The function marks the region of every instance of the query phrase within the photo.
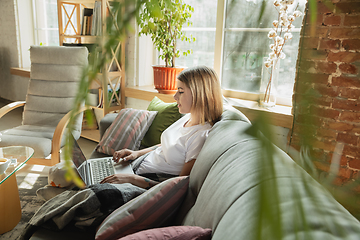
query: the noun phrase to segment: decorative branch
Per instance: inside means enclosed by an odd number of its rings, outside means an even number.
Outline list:
[[[271,82],[273,81],[273,77],[274,71],[280,59],[284,59],[286,56],[284,52],[283,53],[283,48],[285,44],[288,40],[292,39],[292,35],[290,32],[294,27],[293,23],[296,17],[300,17],[302,14],[301,12],[296,10],[296,6],[294,13],[288,13],[289,6],[293,4],[295,0],[275,0],[274,5],[278,13],[278,20],[274,20],[273,23],[274,28],[268,32],[268,38],[273,39],[273,43],[269,45],[271,50],[272,50],[269,54],[269,56],[265,62],[265,67],[268,68],[272,67],[272,70],[270,74],[270,78],[265,91],[264,100],[267,104],[270,100],[271,86]]]

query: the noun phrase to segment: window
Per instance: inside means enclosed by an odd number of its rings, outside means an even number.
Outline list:
[[[267,35],[272,26],[272,21],[277,18],[277,10],[273,7],[273,0],[183,0],[195,9],[192,18],[193,26],[183,28],[186,33],[195,37],[196,41],[192,43],[178,42],[178,46],[183,50],[192,49],[193,54],[186,56],[182,56],[176,60],[176,65],[189,67],[199,65],[213,66],[217,72],[222,82],[222,88],[226,90],[225,95],[233,96],[250,100],[257,100],[260,86],[263,59],[270,52],[269,45],[271,41]],[[59,45],[59,40],[57,10],[57,0],[32,0],[33,5],[35,37],[35,44],[54,45]],[[279,97],[278,103],[287,105],[291,105],[291,100],[295,76],[302,17],[294,20],[293,39],[285,44],[284,49],[286,56],[280,63],[280,76],[278,86]],[[145,58],[137,56],[137,61],[140,85],[148,83],[143,76],[148,74],[151,70],[139,67],[149,65],[141,63]],[[149,51],[148,42],[141,39],[135,44],[139,44],[137,52]],[[304,11],[306,0],[296,0],[292,6],[297,6],[297,10]],[[68,6],[67,12],[70,18],[76,18],[76,10],[72,16],[72,6]],[[266,4],[260,23],[258,21],[261,7],[264,1]],[[145,54],[148,62],[153,62],[151,53]],[[74,34],[73,29],[69,24],[66,33]],[[67,24],[65,17],[63,24]]]
[[[271,41],[267,36],[272,26],[272,21],[276,19],[278,15],[272,1],[266,1],[265,9],[259,25],[258,21],[261,7],[263,0],[185,0],[186,3],[194,7],[195,11],[192,16],[193,27],[183,29],[188,33],[196,37],[195,43],[179,43],[179,47],[183,50],[192,49],[194,53],[186,57],[181,57],[175,61],[177,65],[184,65],[189,67],[197,65],[202,65],[213,66],[220,74],[220,78],[222,82],[222,88],[228,90],[231,94],[244,99],[253,100],[257,100],[261,77],[263,58],[267,56],[270,52],[269,45]],[[297,58],[300,33],[300,29],[302,22],[302,17],[296,19],[294,23],[295,29],[292,30],[293,39],[286,43],[284,47],[285,59],[281,60],[280,65],[280,74],[278,86],[279,98],[279,104],[291,105],[291,100],[296,69],[295,69]],[[297,6],[297,10],[304,11],[306,0],[296,0],[292,6]]]
[[[57,0],[32,0],[33,6],[34,30],[35,40],[35,44],[37,45],[58,46],[59,44],[58,16],[57,9]]]
[[[26,68],[30,68],[30,55],[29,48],[33,45],[59,45],[59,43],[57,13],[57,0],[34,0],[28,1],[16,0],[15,9],[17,13],[16,21],[18,38],[19,53],[19,67]]]
[[[266,1],[265,9],[261,20],[258,25],[258,20],[260,16],[261,0],[228,0],[225,4],[224,35],[221,72],[222,86],[225,89],[235,90],[248,93],[247,96],[252,100],[256,100],[258,91],[260,86],[263,58],[267,56],[270,52],[269,46],[271,41],[267,36],[272,27],[272,22],[277,19],[278,13],[273,5],[273,1]],[[298,51],[298,46],[300,35],[300,27],[302,22],[302,18],[297,18],[294,22],[295,29],[292,30],[293,38],[284,45],[283,51],[286,55],[286,58],[280,61],[279,79],[278,86],[278,97],[282,104],[290,105],[296,69],[295,70]],[[294,8],[297,6],[297,10],[303,11],[305,7],[305,0],[295,0],[294,4],[290,6]],[[290,9],[291,12],[295,9]]]
[[[216,20],[217,0],[185,0],[185,2],[193,7],[194,9],[191,20],[193,24],[192,26],[183,28],[186,33],[189,37],[191,35],[196,38],[196,41],[192,43],[184,42],[179,41],[178,45],[180,49],[185,50],[191,49],[194,53],[187,56],[180,56],[176,61],[176,65],[189,67],[199,65],[213,66],[214,64],[215,35],[216,31]]]

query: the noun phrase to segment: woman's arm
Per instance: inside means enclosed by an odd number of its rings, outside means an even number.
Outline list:
[[[134,174],[114,174],[103,179],[100,183],[111,183],[115,184],[130,183],[134,185],[145,189],[149,189],[154,186],[158,184],[159,182],[149,179],[145,177]],[[187,176],[189,175],[194,164],[196,160],[197,159],[193,159],[186,163],[185,163],[180,173],[180,176]]]
[[[134,174],[131,184],[132,184],[145,189],[149,189],[154,186],[158,184],[159,182],[149,179],[145,177],[144,177]]]
[[[134,174],[114,174],[103,179],[100,183],[111,183],[115,184],[130,183],[133,185],[146,189],[149,189],[159,183],[159,182]]]
[[[185,163],[181,171],[179,176],[186,176],[190,175],[190,173],[194,164],[196,160],[197,159],[193,159]]]
[[[115,162],[119,162],[122,158],[125,161],[134,160],[139,157],[149,152],[154,150],[158,147],[162,145],[160,144],[157,145],[136,151],[131,150],[127,149],[122,149],[118,151],[116,151],[113,155],[113,159]]]
[[[151,147],[139,150],[140,156],[141,156],[147,153],[152,151],[161,146],[161,144],[156,144],[158,145],[155,145]]]

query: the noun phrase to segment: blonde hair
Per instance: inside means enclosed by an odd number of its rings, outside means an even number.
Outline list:
[[[200,124],[205,124],[203,123],[208,122],[213,125],[220,120],[223,110],[222,94],[221,89],[220,83],[216,72],[212,69],[205,66],[198,66],[191,68],[184,70],[177,76],[178,80],[185,84],[191,91],[193,99],[192,106],[191,110],[195,112],[200,116]]]

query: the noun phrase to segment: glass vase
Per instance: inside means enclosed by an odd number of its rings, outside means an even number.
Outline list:
[[[271,67],[267,68],[265,66],[265,62],[267,58],[264,58],[263,62],[262,71],[261,83],[260,87],[259,104],[260,107],[270,108],[276,106],[277,89],[278,83],[280,59],[276,59]]]

